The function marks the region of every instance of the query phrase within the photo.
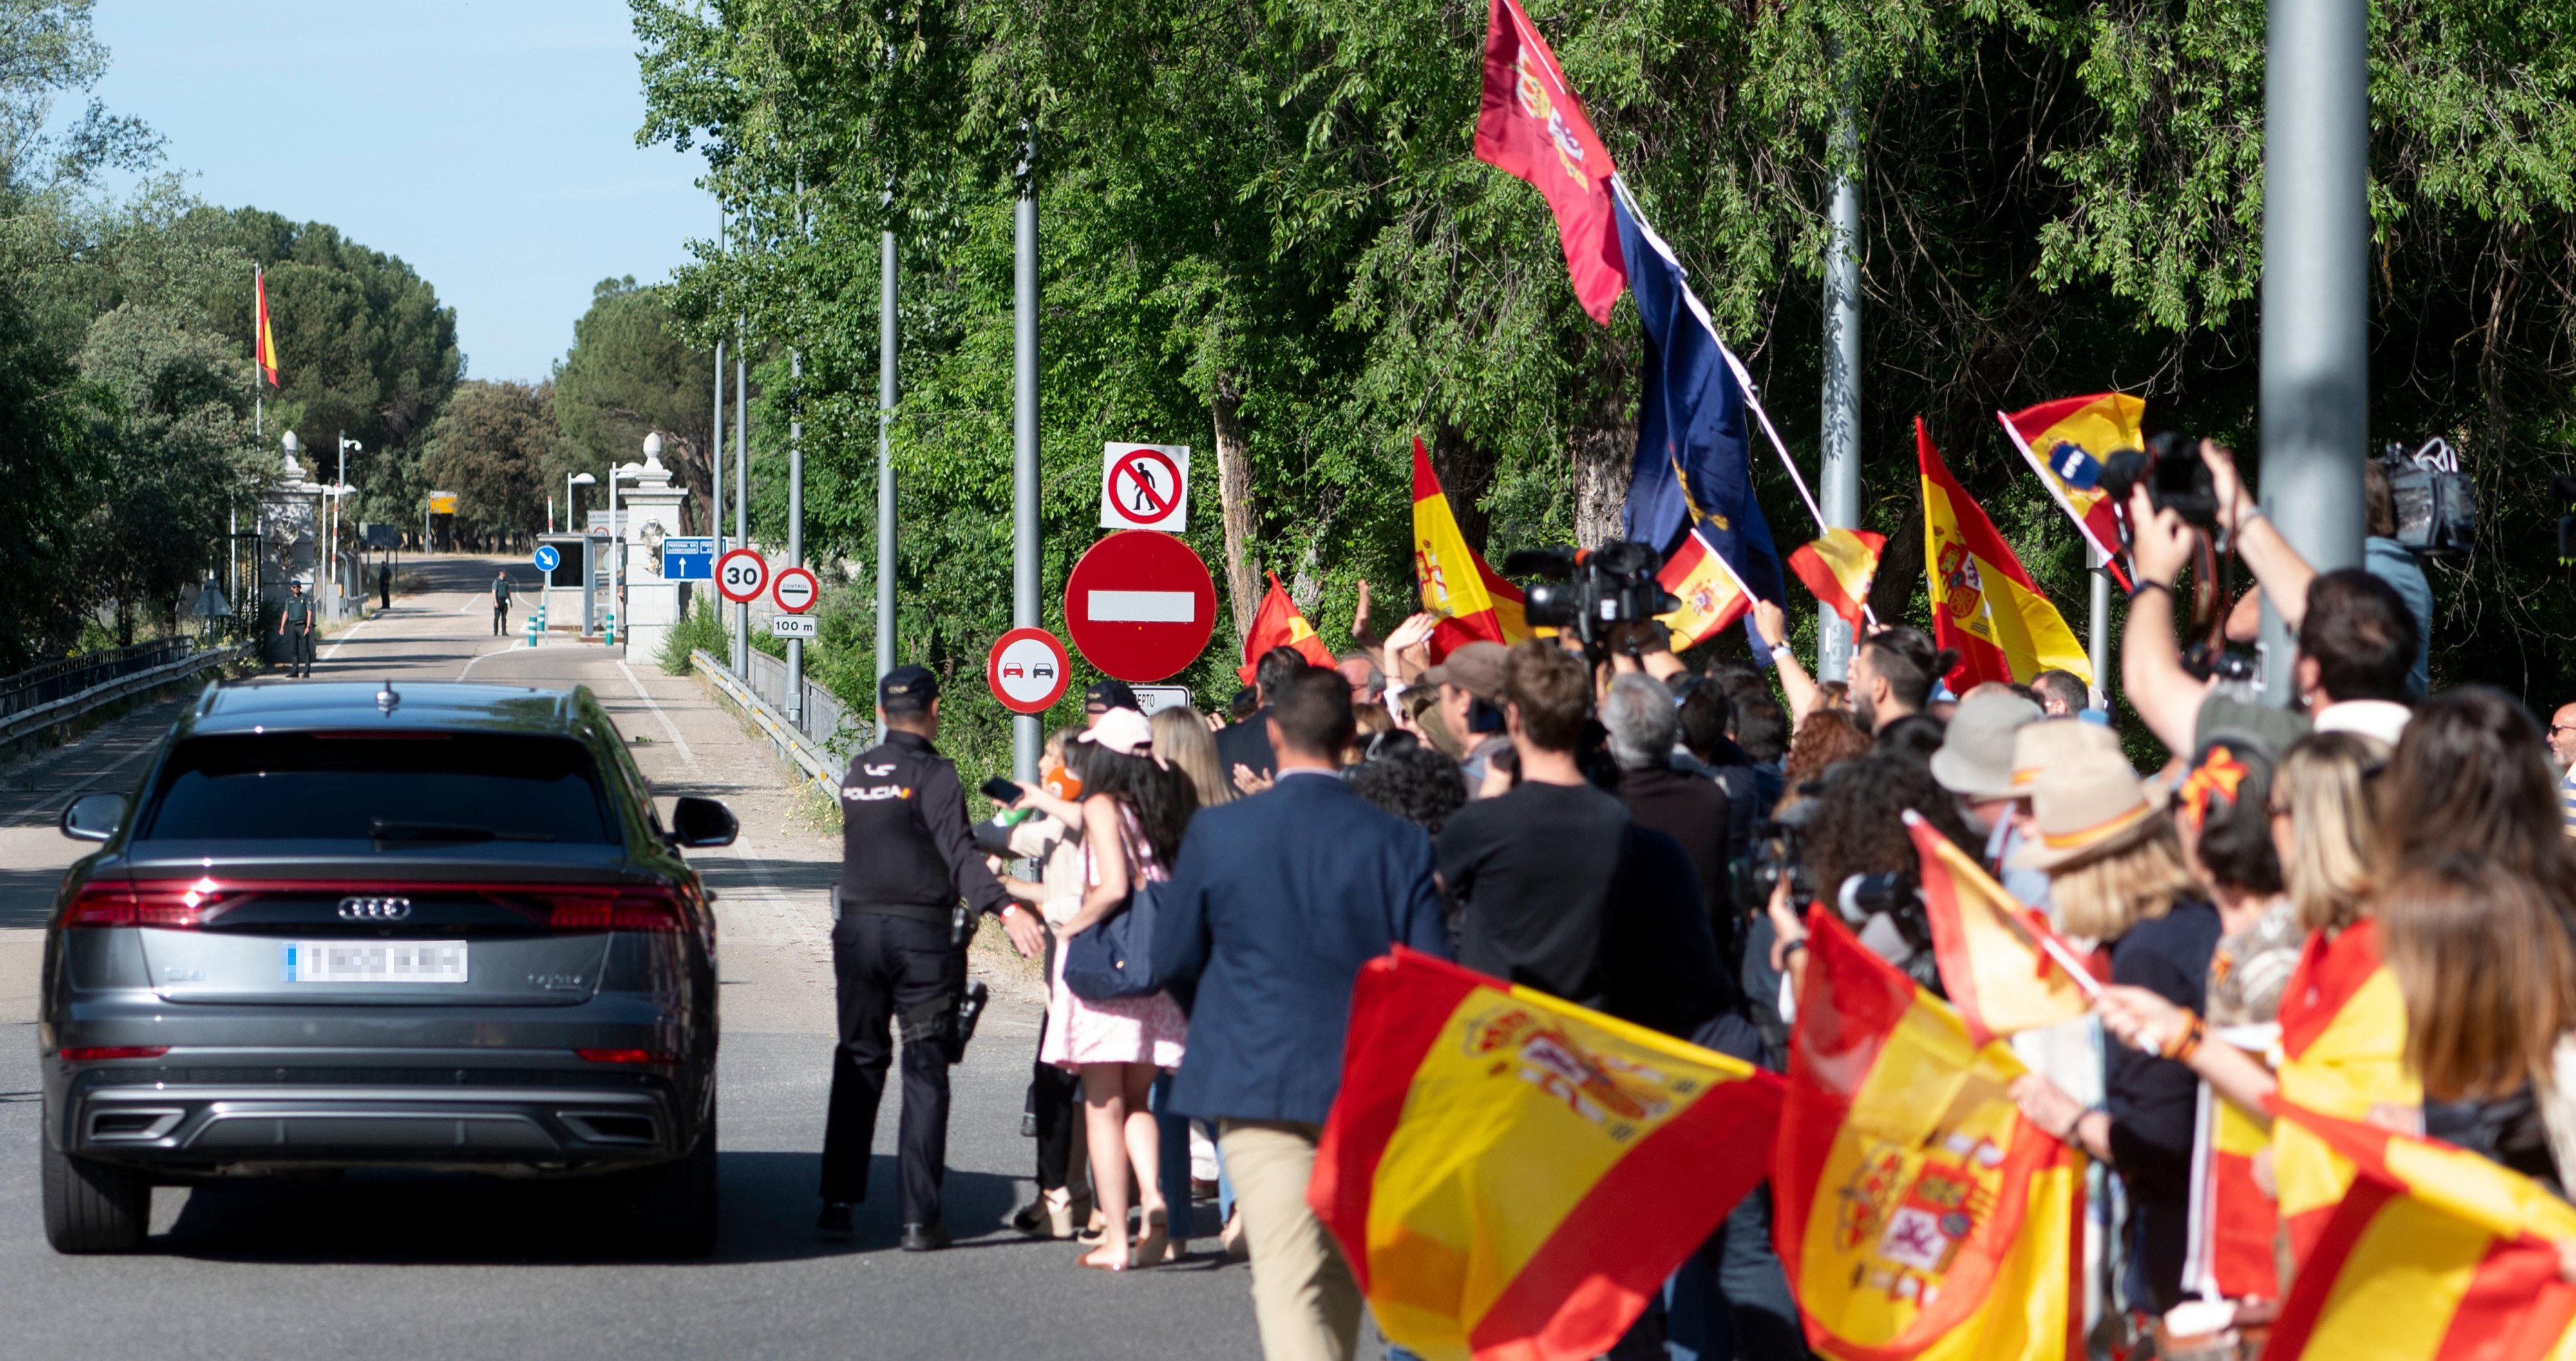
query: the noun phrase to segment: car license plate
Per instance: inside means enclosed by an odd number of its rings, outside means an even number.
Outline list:
[[[300,941],[283,945],[283,981],[295,983],[463,984],[468,978],[466,941],[372,942]]]

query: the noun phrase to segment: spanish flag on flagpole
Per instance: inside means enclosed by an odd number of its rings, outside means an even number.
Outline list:
[[[1902,814],[1918,854],[1923,898],[1942,982],[1974,1045],[1980,1046],[2025,1030],[2058,1024],[2084,1015],[2099,987],[2078,956],[2037,913],[2022,904],[1953,843],[1910,808]]]
[[[2576,1287],[2561,1279],[2556,1243],[2576,1238],[2576,1209],[2531,1180],[2468,1151],[2322,1115],[2283,1100],[2274,1103],[2279,1122],[2311,1133],[2357,1169],[2357,1177],[2302,1265],[2265,1352],[2267,1358],[2368,1358],[2374,1361],[2534,1361],[2576,1355]]]
[[[2360,1120],[2376,1105],[2418,1106],[2422,1088],[2405,1063],[2407,1029],[2403,1000],[2395,977],[2380,958],[2375,921],[2366,919],[2344,929],[2329,942],[2322,933],[2312,934],[2281,998],[2280,1013],[2282,1060],[2277,1074],[2281,1101],[2335,1119]],[[2305,1260],[2353,1180],[2353,1164],[2308,1126],[2296,1121],[2275,1121],[2273,1128],[2273,1171],[2281,1216],[2295,1260]]]
[[[1865,949],[1827,908],[1810,911],[1810,954],[1793,1034],[1790,1081],[1773,1162],[1776,1245],[1799,1303],[1811,1349],[1839,1361],[2055,1361],[2080,1354],[2082,1255],[2073,1249],[2082,1216],[2084,1158],[2022,1118],[2006,1089],[2027,1070],[2005,1043],[1975,1044],[1958,1013]]]
[[[1732,568],[1694,525],[1657,575],[1658,583],[1682,602],[1678,610],[1655,617],[1670,629],[1672,650],[1677,654],[1710,638],[1748,611],[1752,597]]]
[[[1915,421],[1925,524],[1924,544],[1938,646],[1957,650],[1962,660],[1948,679],[1953,692],[1982,681],[2027,682],[2042,670],[2066,670],[2091,684],[2094,680],[2087,651],[2067,626],[2053,603],[2038,589],[1980,507],[1951,476],[1918,416]]]
[[[1420,438],[1414,440],[1413,530],[1416,574],[1424,609],[1442,618],[1431,639],[1430,651],[1435,661],[1456,647],[1478,639],[1510,645],[1532,636],[1523,614],[1521,590],[1502,578],[1466,543]]]
[[[1860,628],[1867,608],[1868,596],[1885,542],[1884,536],[1871,532],[1831,526],[1824,528],[1819,538],[1791,552],[1787,564],[1819,601],[1835,611],[1849,626]]]
[[[1307,1199],[1337,1240],[1386,1337],[1428,1358],[1572,1361],[1608,1351],[1643,1311],[1649,1297],[1764,1174],[1781,1102],[1781,1080],[1750,1065],[1537,992],[1401,949],[1364,967],[1355,985],[1341,1088],[1319,1143]]]
[[[255,355],[256,363],[270,386],[280,386],[276,349],[265,290],[264,269],[255,265],[256,318]]]
[[[2144,400],[2121,393],[2102,393],[2059,399],[2012,413],[1996,413],[2006,434],[2124,588],[2130,584],[2117,550],[2121,541],[2115,509],[2097,482],[2102,465],[2114,451],[2143,449]]]

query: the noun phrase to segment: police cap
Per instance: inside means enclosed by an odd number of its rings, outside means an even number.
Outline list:
[[[878,704],[890,715],[922,713],[938,696],[939,688],[935,674],[920,665],[904,665],[891,670],[878,683]]]

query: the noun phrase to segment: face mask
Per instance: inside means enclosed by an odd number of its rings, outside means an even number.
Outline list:
[[[1082,796],[1082,783],[1069,769],[1059,766],[1047,772],[1042,781],[1043,788],[1056,797],[1068,801],[1078,801]]]

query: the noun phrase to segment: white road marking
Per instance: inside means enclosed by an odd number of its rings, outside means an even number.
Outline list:
[[[332,661],[343,647],[363,628],[385,617],[387,612],[381,611],[377,614],[366,618],[342,631],[329,648],[321,653],[318,661],[326,663]]]
[[[677,748],[685,764],[694,769],[698,765],[694,754],[676,726],[642,684],[625,659],[621,657],[617,659],[617,666],[637,695],[654,715]]]

